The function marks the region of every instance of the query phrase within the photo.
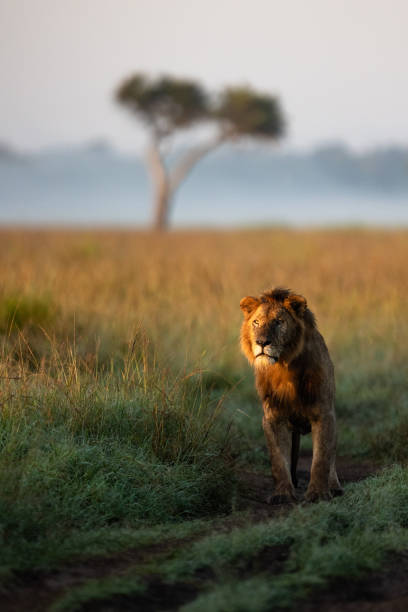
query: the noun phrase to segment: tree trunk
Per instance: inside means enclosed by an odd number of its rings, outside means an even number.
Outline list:
[[[154,208],[153,229],[156,231],[164,231],[168,228],[169,214],[171,195],[168,181],[165,180],[156,185],[156,191],[154,201]]]
[[[158,142],[155,138],[148,152],[148,162],[151,173],[154,191],[154,196],[153,229],[157,231],[163,231],[167,229],[168,223],[171,190],[166,168],[161,156]]]

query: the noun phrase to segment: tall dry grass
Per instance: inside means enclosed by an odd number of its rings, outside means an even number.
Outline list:
[[[405,311],[408,289],[407,277],[408,233],[404,231],[366,231],[362,230],[308,231],[264,230],[241,232],[179,232],[161,236],[138,232],[4,231],[0,235],[0,259],[2,267],[0,298],[3,332],[14,304],[16,321],[23,327],[31,322],[29,313],[19,322],[18,299],[25,308],[27,301],[38,300],[33,324],[40,324],[60,341],[72,337],[76,329],[78,348],[83,352],[98,345],[101,350],[111,342],[122,351],[135,332],[141,328],[160,354],[172,355],[180,363],[195,363],[202,358],[215,368],[225,360],[239,368],[236,343],[240,322],[239,301],[241,297],[277,285],[288,286],[306,296],[333,351],[340,370],[356,351],[361,358],[373,357],[370,346],[383,344],[382,359],[397,360],[404,358],[407,329]],[[342,351],[350,343],[350,350],[346,357]]]
[[[240,298],[274,286],[287,286],[305,295],[330,348],[337,371],[339,414],[344,416],[345,439],[353,439],[356,423],[371,418],[375,425],[380,417],[391,419],[405,415],[405,389],[408,336],[406,309],[408,294],[408,231],[353,230],[299,230],[269,229],[248,231],[180,231],[161,236],[145,232],[125,231],[2,231],[0,235],[0,260],[3,268],[0,289],[0,328],[3,340],[2,368],[10,374],[17,370],[58,379],[66,369],[71,370],[74,356],[75,371],[63,375],[71,386],[84,376],[101,378],[99,373],[124,367],[129,349],[164,381],[174,374],[183,377],[195,370],[205,371],[203,381],[210,388],[235,387],[245,401],[256,402],[251,375],[239,351]]]

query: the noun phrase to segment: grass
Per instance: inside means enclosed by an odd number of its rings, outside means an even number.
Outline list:
[[[57,546],[59,555],[71,534],[107,527],[165,523],[228,512],[231,507],[232,474],[228,462],[222,452],[229,444],[226,433],[216,423],[221,401],[209,398],[199,387],[191,389],[191,381],[156,381],[155,373],[148,379],[142,364],[135,361],[97,381],[81,380],[70,371],[59,371],[55,379],[31,375],[24,382],[24,395],[14,396],[16,383],[11,386],[0,417],[0,515],[3,537],[0,571],[6,576],[13,570],[48,567]]]
[[[348,486],[345,496],[330,503],[298,508],[285,518],[233,530],[229,533],[207,536],[151,569],[157,579],[158,571],[164,584],[172,585],[195,583],[201,594],[181,609],[200,612],[206,610],[240,612],[246,610],[259,611],[292,607],[299,600],[342,579],[355,581],[380,567],[388,552],[407,549],[408,543],[408,474],[406,469],[394,466],[379,476],[370,478],[363,483]],[[140,570],[133,568],[118,579],[107,578],[75,589],[56,603],[54,610],[74,610],[85,599],[98,599],[101,593],[107,600],[122,594],[132,598],[142,595],[147,586],[141,582]],[[288,554],[279,573],[274,573],[267,565],[255,575],[248,577],[248,564],[264,551],[275,547],[287,548]],[[199,575],[208,577],[204,585],[196,580]]]
[[[365,483],[349,485],[345,497],[335,500],[329,504],[320,504],[310,507],[299,507],[285,519],[241,529],[226,535],[210,536],[197,544],[170,566],[170,575],[180,577],[204,567],[210,568],[216,573],[229,564],[233,568],[241,566],[252,556],[267,546],[286,545],[290,548],[290,555],[285,567],[286,571],[274,581],[285,583],[288,579],[285,574],[296,574],[297,578],[303,574],[309,582],[343,576],[356,575],[366,570],[378,567],[382,552],[388,549],[391,541],[396,548],[407,546],[408,534],[402,531],[408,524],[408,475],[406,470],[398,466],[387,470],[379,476],[370,478]]]
[[[0,578],[5,589],[23,571],[43,571],[90,557],[116,554],[127,548],[148,546],[152,542],[196,537],[196,544],[179,547],[145,569],[165,581],[196,580],[196,571],[208,568],[215,574],[202,594],[189,605],[191,609],[262,610],[279,600],[284,606],[341,576],[368,571],[379,564],[387,551],[406,546],[406,508],[407,356],[408,341],[406,263],[408,256],[407,231],[293,231],[272,229],[240,232],[175,232],[161,237],[141,232],[1,231],[0,238],[2,281],[0,288]],[[252,374],[239,352],[240,298],[277,285],[289,286],[307,297],[336,365],[339,451],[358,460],[370,457],[385,464],[401,464],[376,479],[350,487],[344,499],[294,511],[286,520],[237,529],[230,534],[206,536],[217,516],[235,516],[235,467],[266,471],[268,464]],[[140,576],[132,567],[128,579],[113,575],[79,586],[57,605],[79,610],[82,602],[133,588],[141,595]],[[265,546],[285,545],[291,550],[283,572],[272,579],[255,570],[240,580],[242,566]]]
[[[0,304],[0,329],[3,333],[10,330],[14,327],[19,329],[28,327],[35,328],[39,326],[43,326],[51,323],[55,317],[54,306],[51,299],[47,296],[26,295],[22,296],[15,294],[7,294],[2,297]]]

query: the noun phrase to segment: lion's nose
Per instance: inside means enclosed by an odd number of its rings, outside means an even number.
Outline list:
[[[264,347],[269,344],[269,341],[265,339],[257,339],[256,342],[256,344],[261,345],[259,346]]]

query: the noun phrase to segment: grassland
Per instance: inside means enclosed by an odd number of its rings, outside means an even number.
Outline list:
[[[407,284],[408,232],[359,230],[295,231],[270,229],[237,232],[177,232],[162,236],[135,232],[1,231],[0,238],[1,283],[0,288],[0,508],[1,542],[0,575],[5,601],[14,611],[36,592],[39,610],[102,610],[109,600],[116,610],[139,604],[143,609],[260,610],[289,606],[348,576],[359,577],[380,567],[390,552],[408,549],[408,473],[406,469],[408,422],[407,360],[408,354]],[[305,295],[329,346],[336,367],[339,452],[356,464],[369,460],[387,469],[374,477],[348,486],[344,497],[254,524],[254,515],[240,508],[241,473],[268,474],[268,464],[251,372],[239,352],[240,297],[277,285],[288,286]],[[65,578],[52,590],[47,581],[52,571]],[[310,450],[310,440],[303,440],[303,449]]]

